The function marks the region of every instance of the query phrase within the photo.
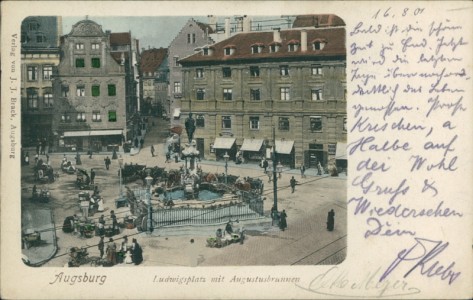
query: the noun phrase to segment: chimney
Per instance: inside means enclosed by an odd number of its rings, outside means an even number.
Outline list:
[[[230,18],[225,18],[225,38],[229,38],[230,36]]]
[[[246,15],[244,15],[243,18],[243,32],[246,33],[250,32],[251,30],[251,19]]]
[[[307,31],[304,29],[302,29],[301,32],[301,52],[306,52],[307,50]]]
[[[273,31],[273,41],[276,42],[281,43],[280,28],[274,28]]]

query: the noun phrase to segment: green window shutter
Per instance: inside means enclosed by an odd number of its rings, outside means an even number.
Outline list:
[[[85,62],[83,58],[77,58],[76,61],[76,66],[77,68],[81,68],[85,67]]]
[[[95,68],[100,68],[100,58],[92,58],[91,61],[92,67]]]
[[[108,95],[111,96],[116,96],[116,86],[113,84],[109,84],[108,87]]]
[[[100,96],[100,86],[92,86],[92,95],[93,97],[97,97]]]
[[[109,122],[116,122],[117,118],[116,113],[116,111],[109,111],[108,114],[108,118]]]

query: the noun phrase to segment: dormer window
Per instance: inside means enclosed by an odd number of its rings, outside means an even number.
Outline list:
[[[317,39],[312,42],[313,50],[315,51],[319,50],[323,50],[324,46],[325,48],[326,42],[326,41],[321,39]]]
[[[296,40],[291,40],[290,42],[289,40],[288,47],[288,52],[296,52],[298,50],[300,42]]]
[[[205,56],[209,56],[213,55],[214,49],[213,47],[206,47],[202,48],[202,55]]]
[[[262,52],[264,45],[260,43],[256,43],[256,44],[251,45],[251,50],[252,54],[262,53]]]
[[[224,55],[226,56],[233,55],[235,52],[236,48],[237,47],[233,45],[229,45],[224,48]]]
[[[270,43],[269,50],[270,48],[270,53],[275,53],[279,51],[281,44],[277,43],[272,43],[271,45]]]

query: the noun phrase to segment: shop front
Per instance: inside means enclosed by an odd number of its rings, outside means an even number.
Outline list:
[[[220,138],[216,138],[211,150],[215,152],[216,161],[217,160],[223,160],[226,153],[232,158],[236,158],[235,157],[237,150],[236,143],[235,145],[236,138],[218,137]]]
[[[337,142],[336,149],[335,160],[337,169],[339,173],[346,173],[347,171],[347,144],[342,142]]]
[[[97,130],[75,131],[67,131],[63,133],[63,135],[59,140],[59,151],[69,152],[86,151],[91,150],[95,152],[110,152],[114,150],[118,151],[120,146],[122,145],[123,137],[123,132],[120,128],[116,130]]]
[[[243,157],[246,162],[254,162],[259,163],[264,156],[264,148],[263,150],[264,140],[262,139],[244,139],[243,143],[240,149],[240,150],[243,154]]]
[[[290,140],[276,140],[275,143],[276,152],[277,156],[277,161],[281,163],[284,167],[288,167],[292,169],[296,168],[295,167],[295,160],[294,141]],[[271,148],[267,150],[267,159],[271,159],[271,153],[273,150],[273,148]]]

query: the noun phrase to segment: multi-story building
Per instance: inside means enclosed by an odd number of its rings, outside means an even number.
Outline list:
[[[154,49],[142,50],[141,53],[141,59],[140,64],[141,78],[143,86],[143,96],[142,111],[148,113],[152,111],[154,115],[162,115],[163,108],[167,107],[168,73],[167,48],[158,48],[160,49],[152,48]]]
[[[126,66],[112,58],[110,41],[111,37],[109,32],[104,33],[101,26],[90,20],[83,20],[73,25],[70,33],[64,36],[61,46],[61,60],[55,72],[53,85],[54,113],[52,120],[53,129],[57,134],[57,146],[60,150],[69,151],[84,151],[90,149],[97,151],[109,150],[121,144],[126,133]]]
[[[168,49],[169,71],[170,97],[169,109],[168,114],[172,115],[175,108],[179,112],[180,104],[180,100],[182,96],[182,70],[179,60],[195,53],[196,48],[213,43],[209,35],[213,33],[213,29],[210,25],[195,21],[194,19],[190,19],[184,26],[170,44]]]
[[[60,38],[62,34],[62,21],[61,17],[32,16],[24,19],[21,26],[21,66],[22,70],[21,85],[22,133],[22,146],[29,146],[36,145],[38,141],[47,142],[48,146],[52,141],[55,133],[52,129],[52,119],[55,105],[52,90],[52,78],[53,68],[59,64],[59,58],[60,54],[59,50]]]
[[[198,150],[209,159],[218,159],[227,153],[233,158],[239,149],[247,160],[258,160],[269,155],[275,143],[278,159],[284,166],[293,168],[303,163],[308,167],[313,167],[320,163],[324,166],[337,155],[337,145],[342,149],[346,143],[346,60],[345,27],[317,27],[313,26],[296,29],[242,33],[210,46],[203,47],[200,52],[179,61],[182,66],[183,82],[182,114],[192,112],[196,120],[197,129],[194,135],[196,139]],[[273,143],[273,127],[276,135]]]

